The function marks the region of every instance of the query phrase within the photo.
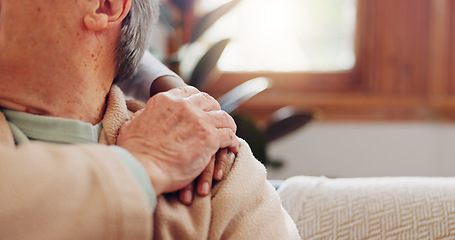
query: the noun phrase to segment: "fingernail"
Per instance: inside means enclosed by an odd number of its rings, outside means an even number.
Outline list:
[[[208,194],[210,189],[208,188],[210,188],[209,183],[206,182],[202,184],[201,189],[201,193],[205,194],[206,195]]]
[[[221,169],[217,171],[216,174],[215,178],[218,180],[221,180],[223,177],[223,170]]]
[[[192,202],[192,191],[190,190],[185,190],[183,194],[183,199],[184,203],[189,204]]]

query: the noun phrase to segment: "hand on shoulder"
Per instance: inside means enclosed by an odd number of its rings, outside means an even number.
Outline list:
[[[145,109],[137,112],[120,130],[117,144],[132,153],[143,165],[148,173],[157,194],[176,191],[188,185],[206,168],[212,158],[220,148],[227,148],[236,153],[239,147],[239,141],[235,135],[236,125],[232,118],[225,112],[221,110],[217,101],[207,94],[199,91],[193,87],[184,87],[157,94],[148,101]]]

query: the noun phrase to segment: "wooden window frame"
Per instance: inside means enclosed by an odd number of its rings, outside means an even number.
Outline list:
[[[356,40],[356,63],[353,69],[348,71],[330,72],[223,72],[217,81],[205,90],[214,96],[218,97],[241,83],[258,76],[269,77],[273,82],[270,88],[252,98],[240,107],[240,111],[248,112],[258,120],[267,120],[275,110],[290,105],[307,110],[317,112],[320,119],[325,121],[338,120],[356,121],[361,120],[422,120],[426,121],[455,120],[455,68],[450,66],[455,66],[455,2],[448,0],[358,0]]]

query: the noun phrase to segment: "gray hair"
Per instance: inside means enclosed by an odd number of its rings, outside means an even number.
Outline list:
[[[148,48],[152,30],[158,18],[159,12],[159,0],[132,0],[131,5],[131,10],[122,22],[122,26],[119,41],[117,48],[117,74],[114,83],[128,79],[133,75],[146,49]]]

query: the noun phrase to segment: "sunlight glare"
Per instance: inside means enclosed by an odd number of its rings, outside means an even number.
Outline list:
[[[231,42],[227,47],[220,60],[218,65],[221,70],[226,71],[325,71],[342,70],[352,68],[355,61],[354,44],[356,0],[243,0],[234,9],[219,20],[204,36],[205,40],[213,42],[225,38],[231,38]]]

